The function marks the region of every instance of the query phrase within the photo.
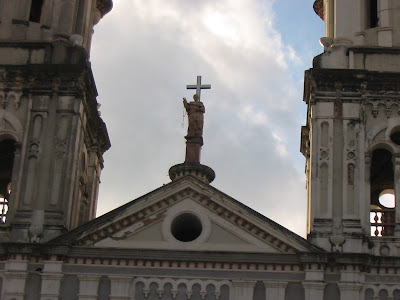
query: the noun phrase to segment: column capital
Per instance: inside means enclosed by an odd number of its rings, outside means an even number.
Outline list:
[[[232,283],[233,286],[236,287],[255,287],[257,282],[258,281],[245,281],[233,280]]]
[[[305,272],[305,281],[316,282],[323,281],[324,277],[324,270],[316,269],[306,269]]]
[[[63,261],[44,261],[43,264],[43,273],[62,273],[62,271]]]
[[[28,264],[28,260],[7,260],[5,264],[5,272],[16,272],[20,271],[23,272],[27,271]]]
[[[41,279],[44,280],[53,280],[51,281],[57,280],[61,280],[63,276],[63,275],[61,272],[60,274],[54,273],[41,273]]]
[[[113,275],[109,275],[108,278],[109,278],[111,282],[116,282],[114,281],[121,282],[131,282],[135,279],[134,278],[133,276],[123,276]]]
[[[268,288],[286,288],[287,284],[288,284],[287,282],[277,281],[263,281],[265,287]]]
[[[319,290],[323,290],[325,287],[326,285],[327,284],[321,281],[304,281],[302,284],[304,288],[308,289]]]
[[[81,281],[92,281],[101,280],[99,279],[103,276],[99,275],[85,274],[79,274],[81,275],[77,275],[77,276],[80,282]]]
[[[358,283],[351,283],[339,282],[338,285],[339,290],[342,291],[360,291],[362,289],[362,285]]]

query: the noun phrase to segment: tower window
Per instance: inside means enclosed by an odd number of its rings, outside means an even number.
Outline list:
[[[367,12],[368,20],[367,19],[368,28],[373,28],[378,27],[378,4],[377,0],[368,0]]]
[[[378,149],[374,151],[372,156],[370,180],[371,188],[370,218],[371,224],[371,236],[394,236],[395,216],[394,184],[394,170],[392,160],[392,154],[388,151],[384,149]]]
[[[9,198],[11,191],[11,183],[13,166],[14,162],[15,144],[14,140],[5,140],[0,143],[0,224],[4,224],[6,221],[6,215],[8,210],[8,206]]]
[[[32,2],[30,12],[29,21],[33,22],[40,23],[41,15],[42,14],[43,0],[32,0]]]

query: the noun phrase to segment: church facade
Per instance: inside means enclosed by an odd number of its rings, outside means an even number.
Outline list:
[[[306,124],[301,129],[301,151],[306,158],[307,198],[307,240],[299,236],[213,187],[214,171],[200,163],[204,107],[200,97],[201,88],[210,88],[198,79],[194,101],[183,101],[189,118],[185,162],[172,167],[169,172],[171,182],[98,218],[94,218],[100,174],[103,167],[103,154],[110,146],[107,130],[97,110],[96,89],[89,62],[90,44],[93,27],[112,7],[112,0],[9,0],[0,2],[0,189],[1,196],[0,235],[0,299],[5,300],[159,300],[218,300],[373,300],[400,299],[400,209],[400,83],[400,2],[393,0],[315,0],[314,10],[325,22],[324,52],[313,60],[313,68],[305,72],[304,102],[307,106]],[[392,203],[382,201],[385,195],[392,199]]]

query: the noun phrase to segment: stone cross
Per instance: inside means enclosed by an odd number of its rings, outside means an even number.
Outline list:
[[[211,85],[210,84],[206,84],[202,85],[201,82],[201,76],[197,76],[197,84],[195,85],[187,85],[187,89],[196,89],[196,95],[198,96],[198,100],[196,101],[200,101],[201,88],[202,89],[211,89]]]

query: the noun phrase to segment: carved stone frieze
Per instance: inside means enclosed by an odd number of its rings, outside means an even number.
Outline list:
[[[400,114],[400,104],[399,104],[397,99],[366,99],[365,103],[366,103],[367,107],[369,105],[372,107],[371,110],[373,116],[375,119],[378,115],[379,111],[379,106],[383,106],[387,118],[391,117],[393,111],[397,111],[397,114]]]

